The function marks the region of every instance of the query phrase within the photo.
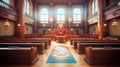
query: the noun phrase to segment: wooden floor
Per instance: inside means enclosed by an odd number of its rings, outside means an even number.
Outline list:
[[[38,55],[39,59],[36,63],[32,65],[22,64],[16,64],[12,65],[14,64],[4,65],[0,65],[0,67],[120,67],[120,65],[114,65],[108,64],[110,65],[106,64],[108,65],[91,65],[87,64],[84,60],[84,54],[79,54],[72,48],[73,47],[69,45],[69,42],[63,43],[65,44],[60,43],[52,42],[52,46],[50,46],[50,47],[44,54],[40,54]],[[49,55],[50,51],[51,50],[53,46],[58,45],[60,45],[58,44],[69,46],[71,51],[75,58],[77,62],[78,63],[72,64],[62,64],[64,63],[60,64],[50,64],[46,63],[46,61]],[[117,60],[116,59],[116,61],[117,61]]]

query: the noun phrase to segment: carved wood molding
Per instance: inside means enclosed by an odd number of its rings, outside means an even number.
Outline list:
[[[24,17],[25,19],[25,23],[27,24],[34,25],[34,19],[29,17],[25,15]]]
[[[114,8],[109,10],[105,12],[105,18],[106,16],[105,20],[114,19],[112,18],[120,17],[120,7],[116,7]]]
[[[17,21],[18,20],[17,16],[18,18],[18,15],[17,11],[4,8],[5,7],[0,7],[0,17],[6,18],[14,21]]]
[[[88,24],[93,24],[98,22],[98,14],[96,14],[94,15],[88,19]]]

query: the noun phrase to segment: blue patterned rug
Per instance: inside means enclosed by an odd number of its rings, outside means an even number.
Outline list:
[[[46,62],[47,63],[77,63],[74,57],[71,52],[70,53],[69,47],[64,46],[60,45],[59,46],[55,46],[52,50]]]

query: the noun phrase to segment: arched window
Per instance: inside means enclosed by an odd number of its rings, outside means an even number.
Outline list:
[[[57,23],[64,23],[65,21],[65,10],[63,8],[59,8],[58,10],[57,8]]]
[[[48,9],[46,8],[42,8],[40,12],[40,19],[41,23],[48,23],[49,16]]]
[[[81,19],[81,12],[80,8],[75,8],[73,11],[73,23],[80,23]]]

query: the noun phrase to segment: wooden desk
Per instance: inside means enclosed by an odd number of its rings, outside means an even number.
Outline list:
[[[59,43],[65,43],[66,36],[56,36],[56,41]]]

